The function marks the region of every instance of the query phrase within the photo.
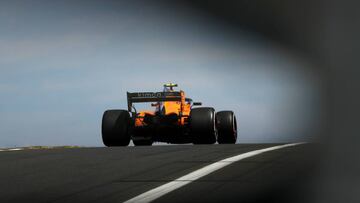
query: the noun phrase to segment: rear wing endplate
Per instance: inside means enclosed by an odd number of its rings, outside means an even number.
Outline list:
[[[128,107],[128,111],[131,112],[133,102],[134,103],[153,102],[173,101],[181,101],[181,93],[179,92],[137,92],[133,93],[127,92],[127,99]]]

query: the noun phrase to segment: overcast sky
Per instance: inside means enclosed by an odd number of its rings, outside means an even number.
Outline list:
[[[145,3],[127,3],[107,1],[80,1],[76,4],[71,1],[0,1],[0,147],[36,145],[66,145],[101,146],[101,119],[103,111],[110,108],[126,108],[126,91],[161,91],[163,83],[170,82],[178,83],[180,88],[196,101],[202,101],[205,106],[212,106],[217,110],[234,110],[238,120],[238,142],[286,142],[307,140],[315,136],[313,130],[318,125],[319,83],[316,73],[310,71],[308,62],[278,45],[250,32],[233,32],[227,27],[202,13],[155,4]]]

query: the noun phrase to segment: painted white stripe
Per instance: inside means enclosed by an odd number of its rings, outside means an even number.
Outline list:
[[[12,148],[10,149],[0,149],[0,152],[7,151],[19,151],[24,149],[20,148]]]
[[[8,149],[8,151],[18,151],[23,149],[20,148],[11,148],[13,149]]]
[[[286,144],[267,148],[253,151],[241,154],[221,160],[212,164],[206,166],[190,173],[179,178],[175,180],[160,186],[141,194],[129,200],[125,201],[125,203],[136,203],[134,202],[146,203],[150,202],[168,193],[186,185],[192,182],[209,174],[218,170],[235,162],[257,155],[267,152],[287,147],[298,145],[303,143],[293,143],[291,144]]]

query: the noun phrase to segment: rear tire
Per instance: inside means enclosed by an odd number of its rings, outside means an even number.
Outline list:
[[[130,140],[130,136],[128,132],[130,121],[130,117],[128,111],[124,110],[108,110],[104,112],[102,120],[102,138],[104,145],[109,147],[114,146],[126,146],[129,144]]]
[[[214,144],[216,141],[216,137],[215,116],[215,112],[214,108],[204,107],[200,107],[202,108],[196,108],[191,110],[189,119],[190,127],[190,131],[193,138],[193,143],[196,144]]]
[[[216,123],[218,135],[217,140],[219,144],[232,144],[236,143],[237,137],[237,127],[236,118],[233,112],[231,111],[221,111],[216,113]]]

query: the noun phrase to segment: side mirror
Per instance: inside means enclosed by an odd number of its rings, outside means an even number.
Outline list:
[[[153,107],[157,107],[158,105],[158,103],[151,103],[152,108]]]
[[[193,106],[201,106],[202,104],[202,102],[193,102]]]

